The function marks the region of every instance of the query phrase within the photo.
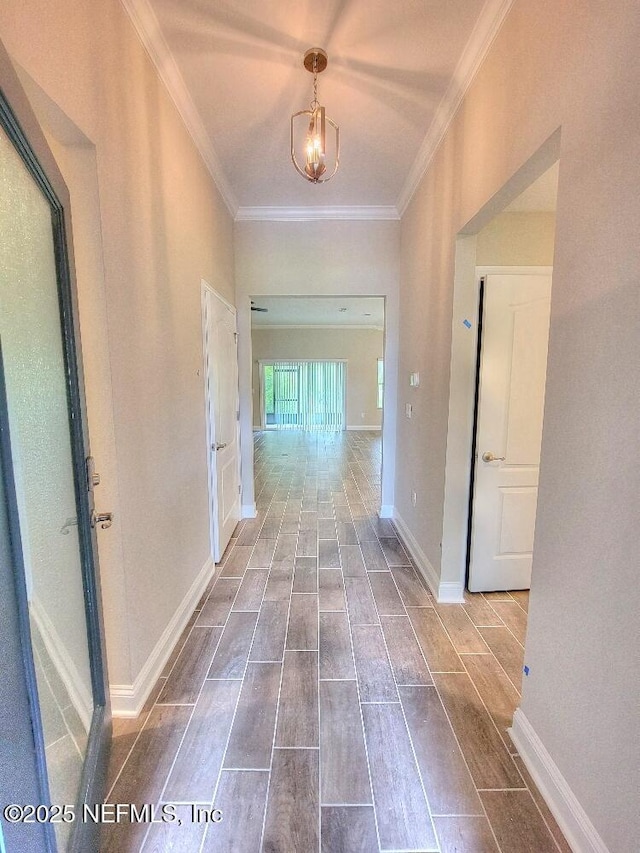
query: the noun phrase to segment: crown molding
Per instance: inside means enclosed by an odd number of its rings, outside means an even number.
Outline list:
[[[451,123],[464,97],[512,5],[515,0],[487,0],[481,12],[456,68],[451,81],[443,98],[406,180],[396,205],[400,216],[404,214],[428,167]]]
[[[140,39],[175,105],[232,217],[236,215],[238,204],[213,145],[162,32],[157,18],[148,0],[120,0],[128,15]]]
[[[370,221],[375,220],[380,221],[399,220],[400,216],[395,206],[346,206],[284,207],[268,206],[238,207],[235,217],[235,222],[248,221],[263,221],[298,222],[328,220]]]

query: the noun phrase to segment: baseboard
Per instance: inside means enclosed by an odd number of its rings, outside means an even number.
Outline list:
[[[517,749],[539,790],[566,838],[574,853],[609,853],[605,844],[599,835],[562,774],[522,710],[518,708],[514,713],[513,724],[509,733]]]
[[[257,511],[255,503],[251,503],[253,504],[242,505],[241,510],[241,519],[250,518],[255,518],[257,515]]]
[[[215,571],[213,560],[209,557],[195,579],[161,636],[142,669],[132,684],[111,684],[110,690],[112,713],[113,717],[134,718],[138,716],[172,652],[174,647]]]
[[[393,519],[394,507],[391,505],[381,505],[379,512],[379,517],[382,518]]]
[[[346,428],[347,431],[381,431],[382,427],[378,425],[348,425]]]
[[[93,698],[90,686],[85,683],[51,619],[44,608],[36,598],[32,598],[29,604],[30,613],[37,627],[47,652],[59,675],[66,689],[70,699],[88,733],[93,715]]]
[[[405,522],[394,507],[392,513],[391,517],[405,546],[438,603],[460,603],[464,602],[463,588],[460,583],[441,582],[437,573]]]

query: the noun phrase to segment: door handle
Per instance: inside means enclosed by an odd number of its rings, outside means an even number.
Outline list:
[[[99,523],[102,529],[109,529],[112,525],[114,516],[112,512],[96,513],[94,509],[91,512],[90,521],[91,527],[95,528]]]
[[[218,451],[221,450],[227,446],[227,445],[226,441],[225,443],[217,443],[211,446],[214,451]]]
[[[486,451],[488,452],[483,453],[481,458],[483,462],[488,463],[496,461],[505,461],[505,456],[499,457],[495,456],[492,452]]]

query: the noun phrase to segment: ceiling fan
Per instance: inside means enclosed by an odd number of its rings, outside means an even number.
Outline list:
[[[267,308],[255,306],[255,304],[253,300],[251,300],[251,311],[253,311],[267,313],[269,309]]]

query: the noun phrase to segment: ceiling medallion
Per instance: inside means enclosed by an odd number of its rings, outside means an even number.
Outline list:
[[[310,109],[300,111],[291,116],[290,134],[292,162],[298,173],[307,180],[314,183],[325,183],[335,175],[338,169],[340,148],[339,126],[325,114],[325,108],[319,103],[317,93],[317,75],[326,69],[328,60],[327,53],[320,48],[311,48],[304,53],[303,65],[313,76],[313,99],[310,104]],[[327,125],[333,130],[330,135],[333,139],[329,147],[331,155],[328,161],[333,162],[333,170],[329,171],[327,164]],[[306,132],[302,129],[306,124]],[[304,122],[300,117],[305,117]]]

